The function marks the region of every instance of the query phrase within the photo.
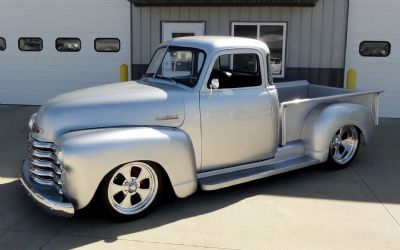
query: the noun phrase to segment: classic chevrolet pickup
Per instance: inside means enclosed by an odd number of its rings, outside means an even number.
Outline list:
[[[30,196],[41,206],[58,215],[72,216],[74,212],[87,206],[93,198],[98,196],[104,209],[112,216],[121,219],[135,219],[143,216],[153,209],[162,196],[164,191],[169,185],[179,199],[195,193],[196,189],[209,190],[219,189],[324,162],[324,168],[344,168],[353,160],[361,143],[367,143],[378,120],[377,100],[380,92],[366,92],[312,85],[305,81],[290,82],[274,84],[272,80],[269,49],[263,42],[244,38],[222,37],[188,37],[174,39],[160,45],[156,51],[146,72],[141,80],[100,86],[64,94],[48,101],[31,117],[30,124],[31,131],[28,143],[30,158],[23,163],[21,181]]]

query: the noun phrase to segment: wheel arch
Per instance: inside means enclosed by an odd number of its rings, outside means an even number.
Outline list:
[[[367,107],[358,104],[350,103],[334,103],[336,104],[322,105],[314,109],[307,117],[302,129],[301,138],[305,145],[305,153],[310,156],[324,162],[327,160],[329,152],[329,144],[335,133],[342,127],[346,125],[354,125],[359,131],[362,143],[367,144],[372,135],[374,127],[374,122],[373,115]]]
[[[182,198],[190,195],[197,190],[196,166],[193,147],[190,139],[184,131],[178,129],[161,127],[156,128],[142,127],[134,127],[130,128],[120,128],[100,129],[70,132],[62,136],[59,141],[63,155],[63,178],[66,198],[72,201],[77,210],[86,207],[92,199],[100,184],[106,175],[116,168],[129,162],[145,162],[158,167],[168,177],[168,181],[171,185],[176,196]]]

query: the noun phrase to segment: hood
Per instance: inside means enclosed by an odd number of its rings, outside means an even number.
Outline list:
[[[184,103],[183,98],[178,87],[163,85],[149,85],[136,82],[127,82],[99,86],[80,90],[60,95],[46,102],[39,110],[36,117],[35,124],[42,132],[39,134],[33,134],[33,137],[39,140],[52,142],[60,135],[66,132],[86,129],[127,126],[160,126],[177,127],[183,124],[184,118]]]

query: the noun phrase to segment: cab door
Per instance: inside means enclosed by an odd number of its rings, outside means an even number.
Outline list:
[[[202,171],[254,162],[271,158],[275,155],[277,142],[272,119],[272,106],[270,97],[266,87],[266,76],[264,70],[259,66],[264,65],[263,56],[256,50],[229,50],[218,53],[212,61],[213,68],[207,72],[205,83],[200,93],[200,106],[202,137]],[[219,88],[210,90],[212,81],[219,84]]]

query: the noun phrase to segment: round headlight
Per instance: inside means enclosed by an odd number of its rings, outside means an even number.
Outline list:
[[[34,124],[36,119],[37,113],[33,113],[30,118],[29,123],[29,128],[32,130]]]
[[[33,122],[32,129],[31,128],[32,132],[41,134],[42,132],[43,134],[43,129],[38,126],[36,122],[34,124]]]

